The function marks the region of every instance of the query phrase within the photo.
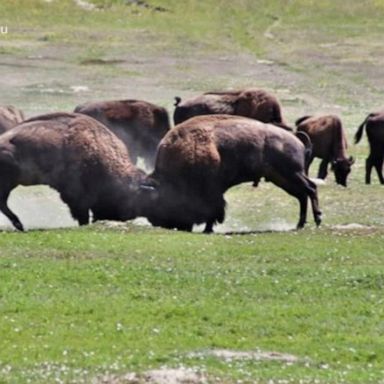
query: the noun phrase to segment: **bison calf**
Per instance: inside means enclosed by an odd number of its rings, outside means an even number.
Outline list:
[[[305,148],[302,142],[292,134],[274,126],[246,118],[224,115],[212,115],[195,117],[175,127],[160,142],[154,171],[143,184],[142,189],[148,204],[143,213],[153,225],[191,231],[194,224],[206,223],[205,232],[211,232],[216,222],[223,222],[225,214],[225,202],[223,195],[227,189],[238,184],[250,181],[256,186],[262,177],[278,186],[298,199],[300,204],[300,217],[297,227],[302,228],[306,221],[308,196],[310,198],[315,222],[318,226],[321,221],[321,213],[319,209],[316,185],[305,174]]]
[[[311,140],[312,144],[312,155],[307,165],[307,174],[310,165],[315,157],[322,159],[319,167],[318,178],[325,179],[328,172],[328,164],[330,163],[335,175],[336,182],[347,187],[347,179],[354,161],[353,157],[347,157],[347,142],[345,133],[341,121],[337,116],[329,115],[316,117],[306,116],[301,118],[296,121],[297,131],[307,133]]]
[[[359,127],[355,135],[355,142],[356,144],[361,140],[363,133],[365,127],[370,149],[370,152],[366,160],[366,165],[365,184],[371,184],[371,174],[373,166],[376,170],[380,183],[384,184],[383,170],[384,152],[384,111],[378,112],[369,114]]]
[[[275,124],[290,130],[283,121],[280,104],[276,97],[265,90],[250,88],[236,91],[209,92],[199,96],[183,101],[179,97],[175,97],[176,101],[174,113],[174,123],[179,124],[192,117],[200,115],[219,114],[225,114],[242,116],[251,118],[262,122]]]
[[[74,112],[89,115],[102,123],[107,127],[123,141],[127,148],[130,154],[131,159],[135,165],[139,156],[143,159],[147,167],[153,168],[155,155],[157,146],[162,138],[170,128],[169,116],[165,108],[140,100],[117,100],[113,101],[107,101],[88,103],[76,107]]]
[[[12,106],[0,106],[0,134],[12,128],[23,121],[24,119],[24,115],[22,111]]]
[[[89,223],[89,211],[92,211],[94,220],[104,219],[127,220],[137,216],[136,190],[144,174],[131,164],[127,150],[121,141],[105,127],[95,120],[87,116],[78,114],[58,113],[36,117],[28,120],[0,136],[0,211],[9,218],[16,229],[23,230],[23,226],[19,219],[7,206],[7,200],[11,191],[18,185],[28,185],[45,184],[58,191],[62,200],[68,205],[73,218],[83,225]]]

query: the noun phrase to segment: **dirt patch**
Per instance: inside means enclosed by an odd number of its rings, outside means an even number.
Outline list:
[[[230,362],[236,360],[244,360],[267,361],[275,361],[292,364],[295,363],[302,362],[305,360],[293,355],[278,352],[258,351],[239,351],[220,349],[215,350],[210,350],[201,352],[197,352],[189,354],[189,357],[198,357],[198,358],[210,356]]]
[[[19,186],[12,192],[8,202],[11,209],[20,219],[26,229],[57,228],[62,228],[73,227],[79,225],[72,218],[68,208],[61,200],[58,193],[54,190],[46,186],[26,187]],[[13,226],[7,218],[0,212],[0,230],[14,230]]]
[[[93,4],[87,1],[83,0],[74,0],[75,4],[79,7],[84,10],[90,11],[96,9],[96,6]]]
[[[175,369],[163,368],[161,369],[148,371],[141,374],[131,373],[122,376],[110,375],[99,378],[92,381],[92,384],[200,384],[207,383],[206,379],[203,374],[189,368],[183,368]]]
[[[340,230],[348,230],[365,229],[369,229],[373,227],[365,225],[364,225],[357,223],[350,223],[348,224],[336,225],[332,227],[333,229]]]

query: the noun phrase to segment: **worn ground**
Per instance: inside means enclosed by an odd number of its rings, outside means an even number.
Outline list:
[[[6,24],[9,32],[0,36],[0,104],[12,104],[24,110],[27,116],[59,110],[70,110],[87,100],[137,98],[163,105],[172,113],[174,96],[189,97],[208,90],[253,86],[265,88],[278,95],[289,124],[304,114],[335,113],[342,118],[350,141],[349,154],[357,157],[347,190],[335,185],[332,173],[318,191],[325,221],[318,230],[309,219],[309,228],[301,232],[293,231],[298,218],[298,205],[291,197],[266,182],[255,189],[247,184],[229,190],[227,219],[211,238],[198,233],[189,235],[153,229],[142,218],[128,224],[106,223],[78,230],[55,192],[44,187],[19,188],[12,193],[10,204],[30,231],[23,235],[13,233],[8,221],[0,215],[0,274],[0,383],[48,382],[137,383],[299,383],[381,383],[384,363],[382,313],[384,211],[381,187],[374,177],[372,186],[363,185],[366,140],[357,146],[352,145],[353,134],[367,113],[383,106],[384,70],[383,26],[384,2],[378,1],[340,3],[323,0],[253,1],[95,1],[90,8],[85,1],[14,0],[0,3],[0,26]]]

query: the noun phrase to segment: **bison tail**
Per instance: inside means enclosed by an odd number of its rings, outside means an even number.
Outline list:
[[[174,97],[175,101],[174,105],[175,107],[179,105],[182,99],[180,98],[182,97],[176,96]]]
[[[304,121],[313,116],[307,115],[305,116],[301,117],[295,121],[295,123],[296,127],[302,123]]]
[[[307,170],[311,161],[312,157],[313,145],[310,139],[309,135],[302,131],[298,131],[297,133],[296,131],[296,137],[304,144],[305,150],[305,166]]]
[[[364,130],[365,124],[366,126],[367,120],[374,114],[369,114],[358,128],[358,129],[355,134],[354,139],[354,143],[356,144],[361,140]]]

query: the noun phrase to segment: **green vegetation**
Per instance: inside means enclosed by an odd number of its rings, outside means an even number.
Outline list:
[[[228,192],[228,218],[217,234],[210,236],[172,232],[133,224],[114,226],[102,224],[82,228],[0,233],[0,383],[69,383],[92,382],[97,375],[145,371],[158,367],[195,367],[205,373],[212,383],[377,383],[384,378],[383,236],[384,230],[383,190],[374,176],[372,186],[362,184],[367,144],[347,149],[356,159],[348,190],[335,185],[331,173],[326,185],[319,187],[320,204],[325,216],[322,228],[316,229],[309,214],[306,230],[292,231],[298,218],[298,204],[292,197],[265,182],[256,189],[244,184]],[[169,107],[176,92],[195,93],[209,89],[252,85],[277,90],[289,122],[301,115],[330,110],[341,115],[350,138],[367,113],[382,102],[384,57],[382,48],[384,1],[375,0],[358,1],[302,0],[209,0],[203,1],[149,0],[142,2],[122,0],[94,0],[97,9],[88,12],[69,0],[17,0],[0,2],[0,25],[8,25],[9,34],[0,36],[0,57],[2,61],[2,103],[19,105],[29,114],[57,110],[72,110],[75,105],[86,100],[137,96]],[[298,356],[298,363],[245,359],[226,361],[203,354],[214,349],[277,351]],[[31,214],[52,217],[42,191],[37,194],[43,208]],[[23,220],[24,213],[17,205],[27,207],[30,196],[24,191],[14,208]]]
[[[0,336],[2,343],[0,377],[5,382],[23,382],[27,377],[34,382],[51,382],[56,377],[62,380],[89,379],[99,373],[137,371],[160,366],[201,366],[211,375],[219,375],[230,382],[240,378],[250,382],[282,379],[305,380],[309,382],[378,382],[382,375],[384,357],[382,319],[384,315],[381,292],[384,286],[382,230],[359,232],[327,230],[280,233],[263,233],[243,236],[184,234],[151,229],[141,230],[133,226],[113,231],[94,226],[86,229],[35,231],[22,235],[15,233],[3,233],[0,239],[0,299],[2,317]],[[200,359],[190,357],[189,353],[219,348],[274,351],[290,353],[302,358],[304,362],[291,365],[273,362],[240,361],[230,366],[211,357]]]

